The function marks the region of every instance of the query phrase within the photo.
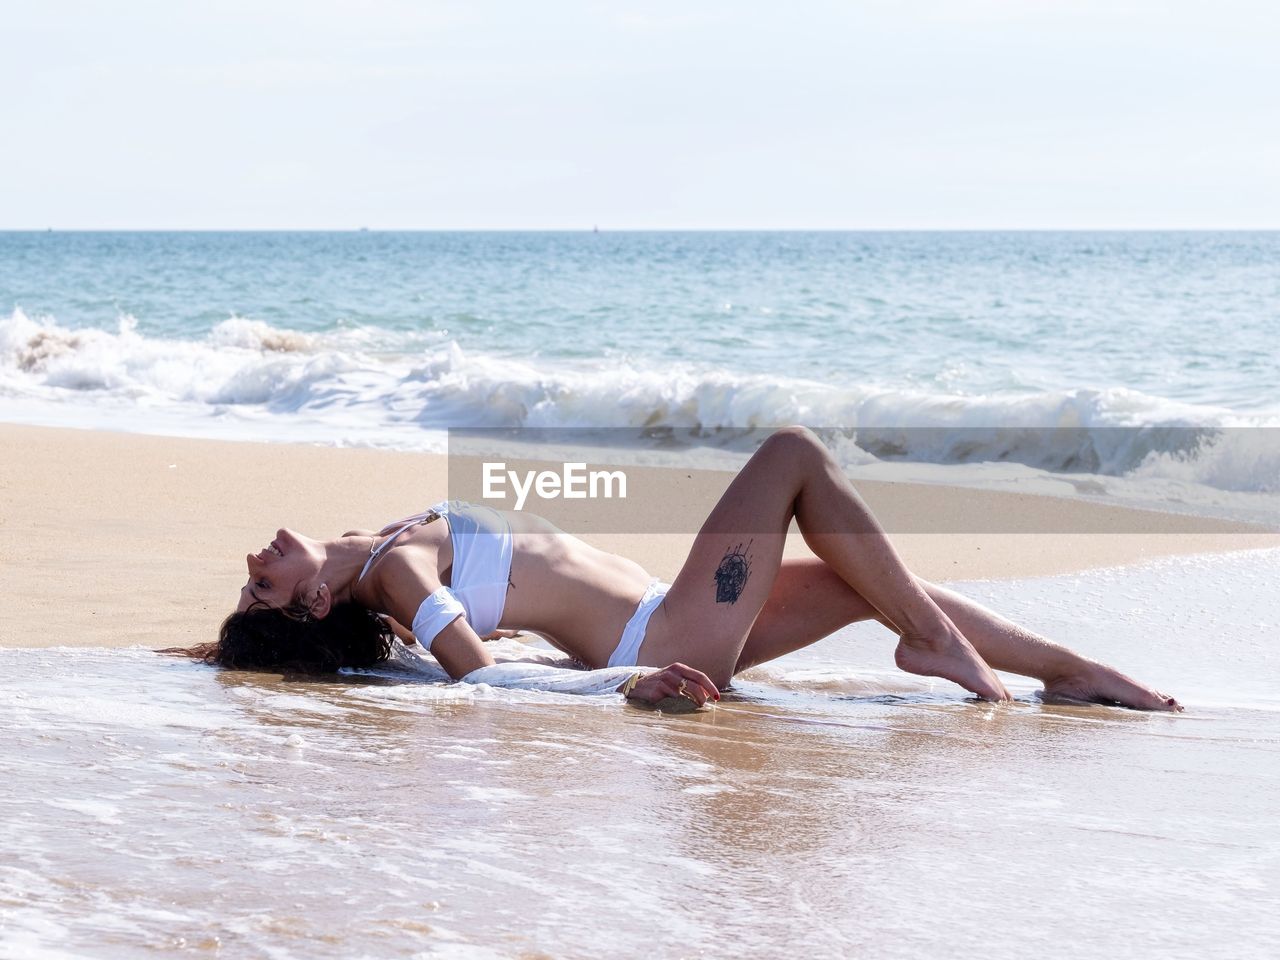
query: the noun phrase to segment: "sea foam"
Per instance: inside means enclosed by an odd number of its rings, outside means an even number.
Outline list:
[[[194,340],[145,336],[132,316],[120,316],[116,330],[74,329],[17,309],[0,321],[0,398],[7,419],[98,427],[107,416],[116,428],[252,439],[308,440],[412,449],[442,450],[447,428],[624,428],[679,432],[684,445],[749,449],[760,439],[738,433],[800,422],[821,430],[847,467],[884,461],[935,464],[1016,463],[1042,471],[1133,479],[1238,492],[1275,493],[1280,485],[1280,416],[1266,411],[1247,413],[1171,400],[1120,387],[977,395],[948,394],[866,383],[838,386],[800,378],[736,372],[701,362],[626,362],[616,367],[570,358],[515,358],[468,349],[432,333],[410,335],[360,326],[308,334],[241,317],[228,318]]]

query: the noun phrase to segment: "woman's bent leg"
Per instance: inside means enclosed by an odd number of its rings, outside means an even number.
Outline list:
[[[879,612],[822,560],[805,558],[783,561],[769,597],[751,629],[734,669],[735,674],[756,665],[773,660],[819,641],[847,624],[880,617]]]
[[[1106,665],[1083,656],[1003,617],[974,601],[946,588],[922,580],[921,584],[971,641],[977,650],[992,667],[1041,680],[1046,696],[1098,702],[1112,702],[1139,709],[1176,711],[1182,709],[1175,699],[1142,684]]]
[[[1176,700],[1138,682],[1105,665],[1089,659],[1024,628],[956,592],[917,578],[920,584],[992,668],[1034,678],[1044,683],[1045,695],[1122,704],[1136,709],[1180,710]],[[890,626],[871,605],[820,559],[784,560],[769,597],[747,637],[734,673],[808,646],[847,624],[873,618]]]
[[[894,659],[907,671],[948,678],[986,698],[1006,699],[1007,691],[956,627],[906,569],[887,537],[822,443],[808,429],[792,428],[771,435],[733,481],[704,524],[685,563],[651,624],[640,654],[646,664],[684,661],[706,672],[718,684],[730,679],[752,626],[770,594],[779,569],[788,526],[793,516],[813,551],[899,631],[901,639]]]

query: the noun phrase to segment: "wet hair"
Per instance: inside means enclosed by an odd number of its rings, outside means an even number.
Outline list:
[[[217,642],[189,651],[206,663],[232,669],[253,670],[277,670],[300,673],[332,673],[343,667],[369,668],[389,659],[395,635],[384,619],[356,603],[349,602],[334,605],[323,619],[309,617],[304,607],[296,604],[284,609],[255,604],[246,610],[233,613],[222,622]]]

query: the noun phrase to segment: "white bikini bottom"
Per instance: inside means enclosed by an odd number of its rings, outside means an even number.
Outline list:
[[[635,611],[625,626],[618,644],[608,660],[608,667],[636,666],[638,654],[646,633],[648,622],[654,610],[660,605],[671,585],[654,578],[649,584]]]

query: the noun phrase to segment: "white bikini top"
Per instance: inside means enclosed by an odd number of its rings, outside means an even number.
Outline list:
[[[357,580],[363,579],[376,560],[408,529],[444,517],[449,526],[454,554],[450,586],[442,586],[424,599],[414,618],[411,630],[424,649],[429,649],[436,636],[459,616],[465,616],[474,631],[482,637],[493,632],[501,622],[510,576],[513,551],[513,538],[509,523],[504,516],[491,508],[456,500],[439,502],[425,512],[406,519],[372,552]]]

